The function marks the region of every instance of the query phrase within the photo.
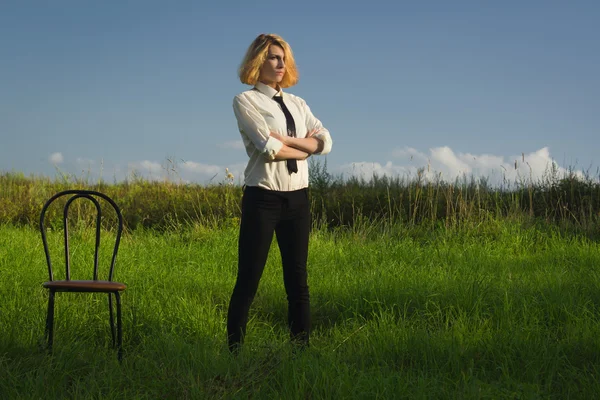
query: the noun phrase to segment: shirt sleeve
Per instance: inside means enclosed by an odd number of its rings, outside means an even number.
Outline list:
[[[241,135],[246,135],[258,151],[262,153],[267,159],[274,160],[276,154],[280,151],[283,146],[282,142],[270,136],[270,130],[263,116],[258,111],[255,106],[250,103],[246,97],[242,95],[237,95],[233,101],[233,109]]]
[[[315,153],[313,154],[325,155],[331,152],[332,144],[332,140],[331,136],[329,132],[323,125],[312,113],[309,107],[304,100],[301,100],[302,106],[304,110],[306,119],[305,123],[308,131],[317,130],[319,131],[313,136],[323,141],[324,144],[323,149],[320,153]]]

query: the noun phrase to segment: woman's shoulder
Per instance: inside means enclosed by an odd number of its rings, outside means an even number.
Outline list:
[[[251,89],[239,93],[234,96],[233,101],[232,100],[234,106],[243,104],[254,103],[253,98],[254,94],[252,89]]]
[[[246,90],[241,92],[236,95],[235,95],[233,100],[234,102],[247,101],[255,102],[260,95],[261,93],[252,87],[251,89]]]
[[[253,95],[254,93],[252,92],[257,92],[253,89],[249,89],[239,93],[234,96],[234,99],[242,98],[246,98]]]
[[[286,96],[291,99],[295,102],[302,104],[306,104],[305,100],[299,96],[296,95],[288,92],[284,92],[284,97],[286,97]]]

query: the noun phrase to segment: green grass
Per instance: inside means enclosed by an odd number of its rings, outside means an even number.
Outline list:
[[[587,175],[581,178],[571,170],[561,175],[555,168],[538,181],[527,179],[492,187],[487,178],[463,177],[449,183],[439,178],[426,180],[423,169],[414,177],[374,177],[368,181],[352,177],[346,179],[331,176],[326,169],[326,164],[312,161],[309,168],[311,209],[316,222],[323,227],[353,227],[359,221],[406,225],[441,224],[451,227],[467,222],[476,223],[497,219],[526,217],[558,225],[593,238],[600,238],[600,175]],[[242,187],[227,181],[204,186],[179,180],[150,181],[134,178],[110,184],[64,175],[53,179],[41,176],[26,177],[21,173],[0,171],[0,223],[9,223],[16,226],[37,226],[42,205],[54,194],[65,189],[85,189],[103,192],[119,204],[128,230],[144,229],[171,230],[197,224],[220,226],[240,217],[241,209]],[[61,218],[60,208],[54,208],[47,215],[49,224],[60,224]],[[90,204],[76,204],[85,216],[92,217]]]
[[[600,245],[582,236],[570,235],[548,225],[524,225],[517,222],[491,220],[476,226],[457,228],[388,226],[384,229],[322,229],[312,232],[309,269],[314,329],[309,350],[295,355],[287,344],[286,303],[278,252],[274,245],[251,313],[246,344],[237,359],[228,354],[225,343],[226,309],[235,278],[238,235],[235,226],[209,230],[200,226],[163,233],[140,229],[124,237],[117,262],[116,279],[129,285],[123,296],[125,357],[121,365],[111,347],[106,296],[59,293],[57,297],[54,353],[51,357],[42,348],[47,294],[40,284],[48,279],[40,234],[30,227],[0,226],[0,398],[280,398],[284,399],[337,398],[594,398],[600,391]],[[86,254],[92,238],[85,230],[73,236],[73,278],[89,275]],[[51,236],[56,271],[62,266],[60,237]]]

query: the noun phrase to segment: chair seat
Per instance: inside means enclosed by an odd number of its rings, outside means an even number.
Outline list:
[[[122,291],[126,289],[126,285],[122,283],[109,281],[95,280],[61,280],[59,281],[51,281],[43,283],[43,287],[49,289],[53,289],[57,291],[70,292],[111,292]]]

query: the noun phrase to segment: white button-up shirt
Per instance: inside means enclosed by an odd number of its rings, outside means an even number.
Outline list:
[[[298,172],[290,174],[287,168],[285,160],[275,160],[275,156],[283,146],[282,142],[270,136],[270,132],[275,132],[285,136],[287,132],[287,124],[285,116],[280,105],[271,98],[276,95],[281,95],[295,122],[297,138],[304,138],[308,132],[317,128],[318,132],[313,136],[322,140],[324,144],[323,149],[320,154],[327,154],[331,151],[332,141],[329,132],[313,114],[307,104],[302,98],[288,93],[284,93],[262,83],[258,82],[252,90],[245,91],[234,97],[233,108],[246,151],[250,159],[245,170],[245,185],[250,186],[256,186],[271,190],[284,191],[298,190],[308,187],[308,160],[297,160]]]

